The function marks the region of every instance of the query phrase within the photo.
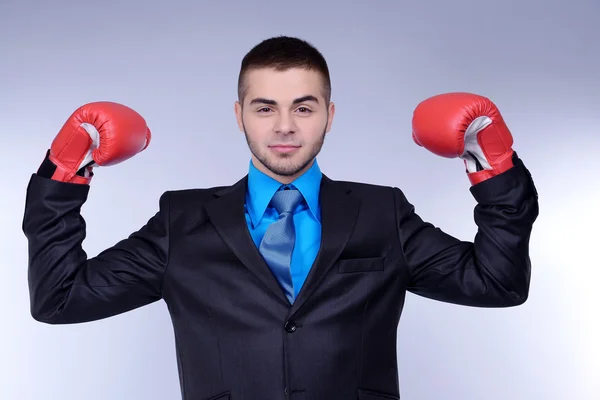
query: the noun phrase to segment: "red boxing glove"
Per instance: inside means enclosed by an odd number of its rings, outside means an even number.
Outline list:
[[[130,108],[120,104],[111,102],[97,102],[84,105],[75,111],[66,122],[54,140],[44,162],[40,168],[38,174],[58,181],[83,184],[89,184],[93,176],[92,169],[97,166],[107,166],[117,164],[130,158],[147,148],[151,139],[151,133],[143,117],[135,111]]]
[[[414,111],[412,121],[413,139],[417,144],[442,157],[463,159],[470,182],[474,185],[500,174],[513,167],[513,138],[498,109],[488,98],[470,93],[448,93],[435,96],[425,100],[418,105]]]

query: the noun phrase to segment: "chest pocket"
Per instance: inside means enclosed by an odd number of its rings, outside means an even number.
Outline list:
[[[363,258],[341,259],[338,262],[338,273],[357,273],[374,272],[383,271],[384,267],[384,261],[385,257],[369,257],[367,258]]]

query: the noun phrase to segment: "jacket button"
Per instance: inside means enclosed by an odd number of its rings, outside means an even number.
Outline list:
[[[290,320],[285,323],[284,327],[286,331],[291,333],[296,331],[297,327],[294,321],[293,321]]]

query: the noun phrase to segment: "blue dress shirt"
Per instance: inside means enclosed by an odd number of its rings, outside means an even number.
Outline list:
[[[250,162],[248,178],[248,188],[246,197],[245,212],[248,228],[254,242],[258,248],[269,225],[278,219],[278,212],[269,204],[275,192],[286,186],[294,187],[300,191],[305,200],[299,204],[294,213],[294,221],[296,233],[295,247],[292,254],[291,273],[295,296],[297,296],[313,264],[320,247],[321,237],[321,219],[319,201],[320,186],[322,174],[316,159],[311,168],[289,185],[283,185],[260,171]]]

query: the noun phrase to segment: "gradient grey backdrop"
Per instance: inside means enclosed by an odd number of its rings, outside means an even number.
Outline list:
[[[164,190],[230,184],[246,173],[249,155],[243,136],[237,129],[233,113],[238,69],[242,56],[261,39],[280,34],[298,35],[312,42],[325,54],[331,69],[337,114],[319,161],[324,172],[334,178],[400,186],[423,218],[467,241],[477,232],[472,218],[474,203],[461,161],[438,158],[415,146],[411,138],[411,116],[415,104],[431,95],[449,91],[472,91],[491,97],[500,108],[515,137],[515,148],[527,164],[539,189],[541,211],[531,242],[533,273],[530,298],[523,307],[496,310],[476,309],[444,304],[409,295],[399,329],[398,350],[402,399],[411,400],[591,400],[600,398],[599,260],[600,144],[599,134],[600,6],[599,0],[379,1],[357,5],[339,1],[262,2],[156,1],[2,1],[0,5],[0,144],[2,171],[1,201],[0,398],[8,400],[178,399],[179,391],[172,328],[163,302],[110,319],[71,326],[45,326],[30,318],[26,272],[27,249],[21,226],[25,190],[30,174],[36,170],[57,131],[73,110],[88,101],[109,100],[125,103],[144,114],[155,135],[149,149],[125,164],[97,171],[89,199],[83,210],[89,228],[84,247],[91,257],[139,228],[156,211],[160,195]]]

